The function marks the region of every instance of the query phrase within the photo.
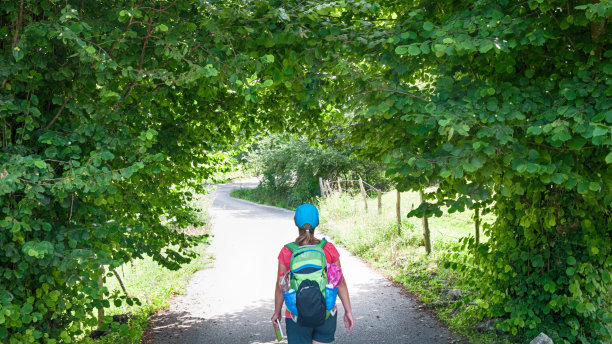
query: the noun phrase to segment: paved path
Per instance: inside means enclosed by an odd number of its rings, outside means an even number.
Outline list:
[[[213,195],[215,199],[210,210],[213,217],[213,238],[210,250],[215,256],[214,268],[196,272],[186,288],[186,294],[172,298],[170,307],[154,316],[151,323],[151,343],[176,344],[183,343],[240,344],[275,343],[273,329],[269,320],[273,312],[273,295],[277,264],[277,256],[282,245],[295,239],[297,231],[293,222],[293,213],[287,210],[259,205],[229,197],[231,190],[238,187],[253,187],[253,183],[220,185]],[[344,273],[347,281],[356,323],[352,333],[347,333],[342,322],[343,309],[340,305],[336,343],[406,343],[423,344],[451,343],[456,341],[456,337],[436,320],[416,308],[417,304],[381,275],[345,250],[339,248]]]

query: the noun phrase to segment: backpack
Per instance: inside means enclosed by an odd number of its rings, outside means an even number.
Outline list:
[[[308,245],[300,246],[293,242],[284,246],[292,252],[290,263],[290,276],[289,280],[291,289],[296,290],[295,299],[295,303],[296,307],[291,307],[290,312],[297,317],[297,321],[301,326],[314,328],[322,325],[330,315],[330,311],[326,306],[325,296],[326,292],[325,288],[328,282],[326,266],[326,260],[323,248],[328,242],[324,239],[315,245]],[[297,310],[297,314],[293,314],[295,310]]]

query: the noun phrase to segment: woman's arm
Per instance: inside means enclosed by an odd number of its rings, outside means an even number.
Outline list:
[[[271,320],[276,328],[276,319],[281,319],[281,315],[283,300],[282,292],[280,288],[280,283],[281,279],[287,271],[287,269],[284,265],[279,262],[278,265],[278,270],[276,284],[275,288],[274,303],[274,313]]]
[[[344,323],[349,333],[354,327],[354,322],[348,289],[345,278],[343,272],[341,281],[338,287],[338,296],[340,299],[345,311],[344,318]],[[339,260],[333,264],[340,266],[340,260]]]

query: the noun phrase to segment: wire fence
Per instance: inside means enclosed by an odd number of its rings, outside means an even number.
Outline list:
[[[322,197],[327,197],[335,192],[355,194],[360,193],[362,197],[365,211],[368,212],[368,204],[367,200],[368,196],[368,192],[376,194],[378,213],[382,214],[382,191],[374,186],[360,179],[356,180],[344,180],[340,179],[334,180],[325,180],[319,177],[320,188]],[[432,248],[431,241],[431,237],[428,219],[427,217],[422,217],[422,221],[424,240],[427,254],[431,253]],[[401,201],[400,192],[396,189],[396,205],[395,209],[398,234],[401,235],[402,225],[402,217],[400,203]],[[420,202],[424,203],[424,195],[422,190],[419,192],[420,196]],[[440,232],[434,229],[438,234],[442,234]]]

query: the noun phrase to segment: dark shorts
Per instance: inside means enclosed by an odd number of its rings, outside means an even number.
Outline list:
[[[289,344],[312,344],[312,340],[323,343],[332,343],[335,339],[334,335],[336,330],[337,318],[337,311],[336,314],[328,318],[323,325],[315,328],[303,327],[295,322],[291,318],[286,318],[286,329],[288,341]]]

